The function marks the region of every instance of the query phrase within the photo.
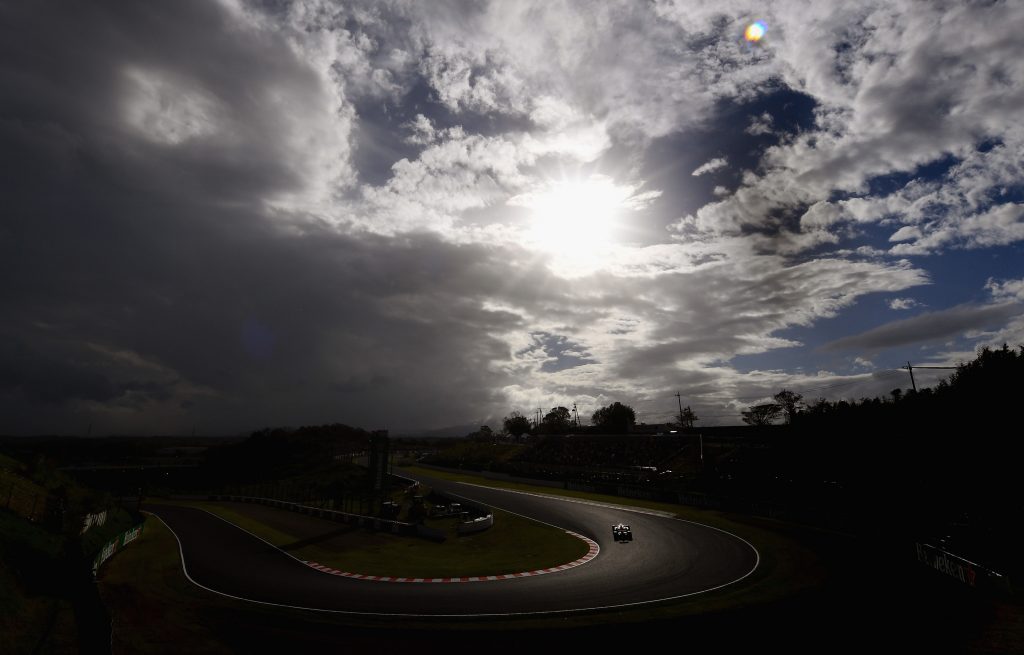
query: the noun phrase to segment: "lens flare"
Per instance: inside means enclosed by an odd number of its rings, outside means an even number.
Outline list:
[[[765,24],[760,21],[756,21],[745,28],[744,37],[748,42],[757,42],[761,40],[766,32],[767,29]]]

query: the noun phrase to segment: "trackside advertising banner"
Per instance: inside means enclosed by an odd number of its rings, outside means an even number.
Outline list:
[[[106,544],[100,551],[94,560],[92,568],[93,576],[97,575],[99,567],[107,560],[120,550],[136,539],[142,534],[144,523],[141,523],[125,531]]]
[[[917,561],[938,572],[953,578],[968,586],[989,589],[1009,590],[1009,580],[1005,576],[932,545],[923,543],[916,543]]]

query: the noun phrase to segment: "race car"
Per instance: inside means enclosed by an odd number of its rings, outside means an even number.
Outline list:
[[[633,538],[630,526],[621,523],[613,526],[612,529],[613,537],[615,541],[632,541]]]

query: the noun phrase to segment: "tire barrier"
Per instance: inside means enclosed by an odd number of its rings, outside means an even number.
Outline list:
[[[493,526],[493,513],[488,515],[457,524],[457,530],[459,535],[481,532],[488,529]]]
[[[460,522],[456,527],[458,535],[471,534],[484,531],[492,527],[494,522],[493,513],[490,507],[481,503],[435,490],[433,493],[452,502],[456,502],[463,507],[470,509],[480,515],[474,518]]]

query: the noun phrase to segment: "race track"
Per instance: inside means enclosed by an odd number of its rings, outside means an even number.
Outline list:
[[[188,507],[152,504],[145,507],[165,522],[179,539],[185,572],[194,583],[215,592],[237,598],[268,604],[345,613],[420,616],[472,616],[574,612],[659,602],[738,583],[756,569],[759,557],[755,547],[737,536],[704,525],[631,510],[470,485],[418,476],[428,486],[577,532],[597,541],[602,550],[591,562],[565,571],[541,576],[463,584],[400,584],[344,578],[316,571],[287,554],[208,512]],[[616,544],[612,538],[610,527],[618,521],[631,524],[635,541]]]

